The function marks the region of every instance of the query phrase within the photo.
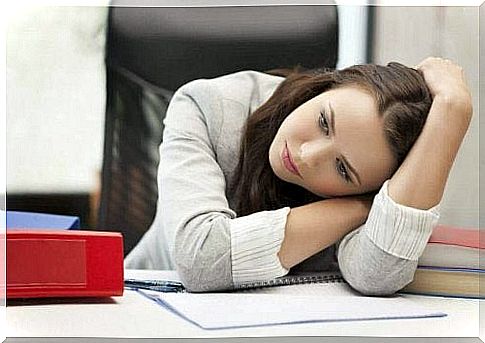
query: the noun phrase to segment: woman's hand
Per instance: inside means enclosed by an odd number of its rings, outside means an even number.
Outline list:
[[[433,101],[440,101],[448,105],[452,109],[452,113],[456,115],[454,119],[462,120],[468,126],[470,120],[472,115],[472,101],[470,92],[466,80],[463,69],[461,67],[449,60],[436,57],[428,57],[418,64],[415,68],[422,73],[426,83],[433,97]]]

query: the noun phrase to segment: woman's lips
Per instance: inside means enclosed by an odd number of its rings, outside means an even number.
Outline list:
[[[298,170],[298,169],[294,162],[288,149],[287,144],[285,144],[285,147],[282,154],[282,159],[283,163],[287,170],[296,175],[301,177],[301,175]]]

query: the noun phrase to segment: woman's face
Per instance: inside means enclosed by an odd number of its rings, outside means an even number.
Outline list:
[[[378,189],[386,179],[390,178],[396,167],[396,162],[385,137],[382,118],[378,116],[377,105],[373,97],[367,92],[356,86],[346,86],[327,91],[306,102],[293,111],[282,123],[270,147],[269,159],[272,170],[280,179],[300,186],[315,194],[324,198],[364,193]]]

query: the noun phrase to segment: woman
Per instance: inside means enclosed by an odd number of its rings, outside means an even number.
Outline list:
[[[283,276],[292,269],[321,271],[339,269],[349,284],[362,294],[381,295],[394,293],[412,280],[418,260],[439,217],[439,205],[450,169],[471,119],[471,100],[462,69],[448,60],[428,57],[413,70],[395,62],[385,66],[366,65],[350,67],[340,71],[325,70],[294,71],[285,78],[253,71],[244,71],[208,80],[195,80],[183,86],[175,93],[167,112],[163,142],[160,147],[159,199],[156,217],[152,226],[125,261],[126,268],[176,269],[188,290],[198,292],[228,289],[237,284]]]

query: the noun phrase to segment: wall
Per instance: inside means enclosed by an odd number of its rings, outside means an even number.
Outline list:
[[[91,192],[97,181],[97,170],[100,170],[104,129],[105,86],[104,49],[107,7],[30,7],[19,8],[10,19],[6,31],[7,62],[7,193],[14,193],[63,193]]]
[[[480,64],[479,70],[485,70],[485,4],[480,5],[480,21],[481,25],[479,25],[480,29],[479,36],[480,36],[479,47],[480,49],[479,54]],[[479,159],[480,181],[479,192],[482,197],[485,195],[485,153],[483,153],[485,150],[485,141],[483,137],[479,144],[479,149],[482,149],[482,154],[479,154]],[[483,207],[485,203],[483,200],[480,203],[480,227],[483,228],[485,227],[485,212]],[[479,81],[479,86],[480,88],[479,95],[481,99],[485,99],[485,77],[482,77]],[[482,120],[479,120],[479,132],[483,134],[485,131],[485,121],[482,116]],[[479,110],[481,114],[485,109],[485,101],[481,101],[479,104]],[[480,307],[484,310],[485,315],[485,307]],[[485,331],[485,327],[481,329]]]
[[[479,167],[484,167],[484,160],[480,161],[479,150],[479,113],[478,109],[479,79],[478,61],[479,57],[479,7],[376,7],[375,17],[373,61],[380,64],[397,61],[410,66],[415,65],[428,56],[439,56],[450,59],[463,67],[472,93],[474,110],[474,115],[468,132],[463,142],[449,178],[441,206],[442,213],[440,222],[452,225],[479,227]],[[481,17],[481,23],[485,24],[485,20]]]

